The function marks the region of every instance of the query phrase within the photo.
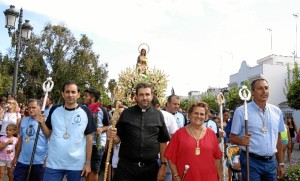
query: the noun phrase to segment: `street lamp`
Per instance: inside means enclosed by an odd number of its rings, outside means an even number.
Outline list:
[[[294,56],[297,57],[297,25],[298,17],[298,13],[293,13],[295,14],[291,14],[296,18],[296,34],[295,47],[295,51]]]
[[[15,10],[15,6],[10,4],[10,8],[4,11],[6,23],[5,28],[9,29],[8,30],[9,37],[10,37],[14,36],[13,41],[14,39],[14,44],[16,45],[15,62],[13,78],[13,84],[12,91],[13,95],[16,95],[17,80],[18,72],[18,64],[20,56],[20,52],[21,44],[24,40],[28,40],[30,39],[33,28],[29,23],[29,20],[25,20],[25,24],[22,24],[23,20],[23,10],[21,7],[20,12],[20,13]],[[19,18],[18,25],[18,29],[13,32],[11,31],[15,29],[15,23],[17,18]]]
[[[272,53],[272,29],[271,28],[267,28],[268,32],[269,31],[271,35],[271,55]]]

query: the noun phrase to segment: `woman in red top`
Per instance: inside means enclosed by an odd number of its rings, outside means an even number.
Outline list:
[[[210,128],[206,128],[203,122],[208,119],[208,115],[209,111],[207,104],[203,102],[199,102],[193,104],[188,111],[188,115],[190,122],[190,124],[180,129],[174,134],[167,147],[164,155],[168,160],[172,173],[174,181],[180,181],[183,176],[185,181],[204,181],[208,180],[213,181],[222,181],[222,166],[221,162],[222,154],[218,144],[217,138],[214,132]],[[184,172],[186,167],[188,167],[185,175]]]

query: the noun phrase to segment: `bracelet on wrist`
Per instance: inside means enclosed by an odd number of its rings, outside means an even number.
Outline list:
[[[160,164],[162,165],[166,165],[167,167],[167,162],[161,162]]]
[[[278,164],[278,166],[282,166],[286,165],[282,162]]]
[[[84,165],[90,165],[90,162],[85,162]]]

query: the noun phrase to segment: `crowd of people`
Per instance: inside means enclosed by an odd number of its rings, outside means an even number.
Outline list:
[[[187,181],[204,180],[217,181],[230,180],[247,180],[247,164],[250,168],[249,172],[250,180],[275,180],[283,176],[283,169],[285,157],[290,161],[296,138],[300,133],[292,116],[286,118],[279,108],[267,102],[269,95],[269,86],[266,79],[256,79],[251,84],[251,92],[253,99],[248,105],[248,135],[245,130],[244,106],[237,107],[232,117],[229,109],[223,109],[221,118],[204,102],[196,101],[186,110],[180,109],[180,97],[176,95],[169,95],[165,105],[161,105],[154,93],[151,85],[146,83],[137,84],[135,90],[135,97],[136,105],[129,107],[122,105],[116,110],[99,102],[100,93],[97,89],[89,88],[83,91],[82,102],[78,102],[81,95],[80,87],[73,81],[66,81],[60,93],[65,103],[53,105],[50,94],[46,100],[45,110],[41,113],[43,99],[29,99],[26,105],[20,105],[12,96],[0,98],[0,121],[1,125],[0,138],[0,181],[6,173],[10,181],[37,180],[53,181],[66,179],[72,181],[79,181],[84,179],[88,181],[99,181],[99,175],[108,174],[109,180],[118,181],[160,181],[183,180]],[[108,173],[104,173],[104,167],[107,161],[106,154],[112,151],[112,156],[108,158],[112,165]],[[120,115],[116,121],[116,126],[111,126],[114,110]],[[228,178],[224,178],[224,163],[227,159]],[[109,139],[114,145],[112,150],[108,150]],[[247,147],[249,152],[249,163],[246,164]]]

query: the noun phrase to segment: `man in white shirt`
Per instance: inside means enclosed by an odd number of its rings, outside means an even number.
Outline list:
[[[170,113],[166,111],[160,109],[160,103],[157,97],[155,96],[153,96],[152,105],[157,109],[161,111],[164,117],[164,119],[167,129],[169,133],[170,137],[172,137],[174,133],[178,130],[178,127],[176,123],[175,117]],[[164,180],[165,181],[171,181],[172,179],[172,174],[170,169],[168,165],[167,169],[166,176]]]
[[[185,116],[181,113],[178,110],[180,106],[180,97],[176,95],[170,95],[167,100],[166,109],[166,111],[172,114],[175,118],[178,128],[184,127],[187,123],[187,120]]]

